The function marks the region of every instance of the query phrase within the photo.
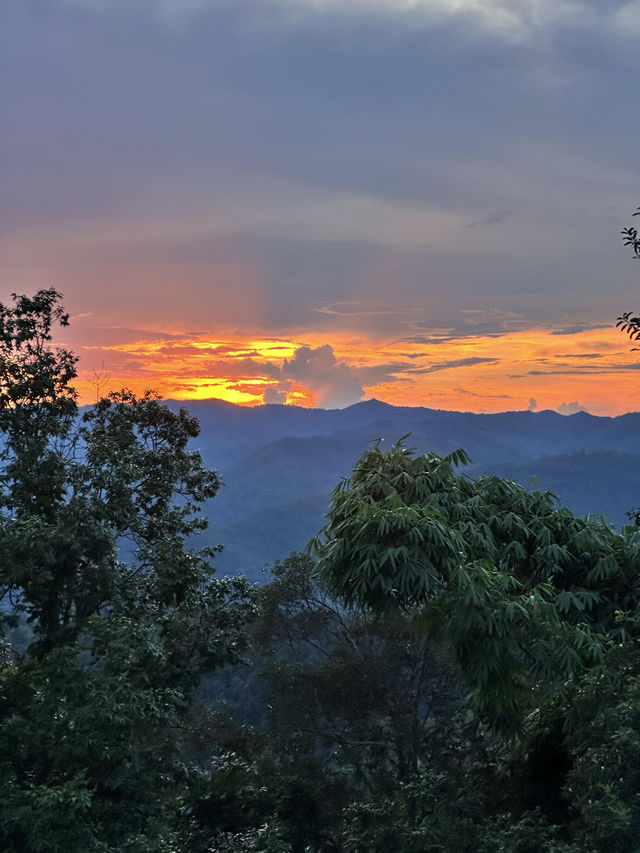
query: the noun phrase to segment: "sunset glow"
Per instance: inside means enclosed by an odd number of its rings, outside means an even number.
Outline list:
[[[628,410],[635,399],[640,399],[640,363],[616,329],[606,327],[562,334],[560,330],[535,329],[490,336],[451,338],[441,332],[421,341],[401,340],[387,341],[336,333],[330,346],[324,338],[308,334],[292,339],[184,337],[173,335],[167,340],[144,340],[82,348],[78,387],[85,403],[96,398],[95,365],[103,365],[102,391],[127,387],[139,393],[150,387],[167,397],[181,400],[214,398],[251,406],[274,401],[290,405],[332,407],[343,392],[350,394],[350,402],[373,397],[396,405],[482,412],[549,408],[567,412],[583,409],[598,415],[615,415]]]
[[[82,0],[48,3],[11,0],[3,5],[2,132],[0,136],[0,301],[54,286],[72,319],[61,340],[79,354],[79,392],[86,403],[108,389],[156,390],[167,399],[221,399],[247,407],[264,403],[339,408],[373,397],[395,404],[481,412],[548,408],[610,416],[640,408],[640,357],[614,328],[618,314],[640,310],[638,264],[620,238],[640,202],[639,121],[621,81],[637,78],[637,3],[465,0],[162,0]]]

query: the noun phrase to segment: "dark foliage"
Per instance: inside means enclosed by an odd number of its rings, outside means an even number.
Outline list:
[[[68,323],[57,293],[49,289],[30,299],[15,296],[13,306],[0,306],[0,425],[5,443],[0,478],[0,580],[5,625],[27,619],[33,638],[23,655],[9,647],[0,674],[0,775],[3,793],[0,809],[0,848],[21,853],[67,853],[110,850],[157,851],[171,838],[177,819],[177,793],[201,774],[191,745],[194,693],[203,673],[236,659],[242,644],[242,627],[249,600],[244,582],[214,580],[208,554],[188,548],[185,540],[204,525],[195,511],[218,490],[219,480],[186,445],[198,432],[197,422],[184,411],[172,413],[151,394],[139,399],[125,391],[100,401],[79,426],[74,390],[75,357],[50,345],[53,323]],[[122,543],[130,539],[131,560],[121,559]]]
[[[617,319],[616,326],[624,333],[628,334],[632,341],[638,341],[640,338],[640,316],[633,315],[633,312],[626,312]],[[640,239],[638,235],[638,231],[633,225],[622,229],[623,244],[630,247],[636,259],[640,259]],[[635,216],[640,215],[640,208],[632,215]],[[635,351],[639,347],[633,347]]]

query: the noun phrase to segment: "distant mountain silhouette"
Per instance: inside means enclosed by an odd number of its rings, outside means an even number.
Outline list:
[[[560,501],[578,514],[603,514],[617,527],[626,522],[625,512],[640,502],[640,412],[613,418],[596,417],[582,412],[567,417],[551,411],[534,412],[526,411],[484,415],[408,407],[395,407],[373,399],[344,409],[323,410],[271,405],[249,408],[213,400],[182,403],[168,401],[172,408],[184,406],[201,421],[201,434],[196,443],[207,465],[220,471],[225,485],[206,509],[211,527],[200,539],[205,544],[224,544],[224,552],[216,559],[220,574],[244,573],[257,582],[265,577],[262,570],[295,549],[302,549],[322,525],[331,489],[352,470],[353,464],[370,442],[381,439],[385,447],[410,432],[406,443],[421,452],[432,450],[442,455],[462,446],[474,463],[466,471],[472,476],[482,473],[496,473],[532,488],[555,491]]]

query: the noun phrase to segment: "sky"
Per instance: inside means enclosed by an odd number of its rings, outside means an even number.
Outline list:
[[[283,403],[334,408],[373,397],[395,404],[470,411],[543,410],[615,415],[640,409],[640,356],[614,327],[618,314],[640,310],[640,267],[619,236],[640,203],[640,122],[636,103],[640,61],[640,0],[144,0],[1,0],[0,16],[0,300],[54,286],[62,294],[72,322],[57,338],[80,356],[78,386],[84,402],[107,390],[152,388],[173,399],[217,397],[242,404]]]

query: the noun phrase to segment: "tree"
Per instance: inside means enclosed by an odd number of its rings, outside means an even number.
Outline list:
[[[243,624],[251,599],[242,580],[218,580],[212,577],[211,552],[192,550],[186,540],[205,525],[196,513],[203,501],[215,495],[220,480],[187,445],[198,433],[198,423],[183,410],[173,413],[151,393],[139,399],[125,390],[101,400],[79,420],[73,381],[76,359],[69,351],[51,346],[53,325],[69,322],[57,292],[49,289],[29,298],[15,295],[13,306],[0,305],[0,424],[4,440],[4,463],[0,475],[0,581],[6,626],[24,617],[34,628],[34,641],[23,658],[11,653],[0,672],[0,776],[4,793],[0,809],[0,846],[8,851],[47,853],[56,851],[161,850],[177,824],[178,792],[199,776],[190,721],[201,674],[236,658],[243,642]]]
[[[257,786],[268,811],[259,814],[258,821],[276,829],[293,852],[352,850],[350,839],[359,834],[361,850],[387,849],[374,847],[363,825],[377,820],[376,804],[390,803],[386,831],[379,822],[379,834],[387,841],[400,826],[398,816],[405,806],[407,823],[419,813],[430,826],[429,837],[434,845],[452,837],[452,822],[459,826],[459,836],[484,814],[477,790],[496,790],[491,755],[496,745],[467,714],[462,695],[446,663],[436,660],[425,639],[411,630],[411,619],[397,612],[380,616],[346,611],[329,595],[311,557],[295,553],[273,566],[273,579],[260,590],[258,611],[251,629],[253,665],[237,675],[245,684],[236,684],[237,718],[216,726],[220,755],[233,754],[236,763],[245,762],[244,787],[222,800],[219,793],[226,776],[206,790],[210,816],[218,815],[233,803],[236,822],[255,816]],[[246,707],[253,696],[262,698],[262,714],[253,730],[246,723]],[[434,800],[440,800],[438,818],[433,813]],[[423,801],[418,794],[428,789],[430,793]],[[463,811],[469,820],[463,825]]]
[[[226,704],[218,709],[212,742],[217,744],[219,768],[192,803],[192,813],[212,834],[222,815],[236,835],[262,827],[294,853],[313,853],[399,850],[404,853],[433,849],[491,853],[502,851],[576,853],[594,848],[583,837],[574,845],[566,826],[569,807],[562,787],[570,768],[551,774],[555,747],[564,763],[571,747],[545,739],[545,728],[555,723],[542,689],[538,694],[540,708],[519,740],[486,726],[474,710],[443,652],[417,631],[412,611],[377,614],[343,607],[328,594],[325,582],[310,558],[295,554],[274,566],[273,580],[260,591],[258,612],[252,627],[252,666],[228,674]],[[254,718],[256,699],[262,699],[262,715]],[[234,717],[229,701],[235,696],[239,706]]]
[[[616,849],[628,849],[640,826],[634,761],[640,747],[640,728],[636,701],[640,679],[640,592],[636,583],[640,567],[640,534],[620,535],[599,520],[576,518],[548,493],[532,492],[493,476],[472,481],[454,472],[454,464],[466,460],[464,453],[415,455],[399,443],[386,454],[376,447],[362,455],[353,472],[333,493],[328,524],[316,542],[320,572],[336,595],[349,606],[377,613],[404,612],[412,619],[414,629],[430,640],[433,649],[456,664],[458,684],[468,692],[469,710],[512,745],[496,766],[493,789],[510,783],[497,813],[486,813],[481,827],[473,810],[465,813],[475,826],[476,849],[610,850],[612,832],[620,841]],[[388,825],[390,837],[406,838],[406,851],[421,849],[433,827],[416,819],[434,795],[434,782],[422,777],[383,800],[351,808],[352,849],[384,849],[383,826]]]
[[[315,544],[321,568],[333,593],[348,604],[366,607],[376,612],[417,608],[415,619],[434,641],[446,641],[478,706],[506,725],[518,725],[526,708],[535,702],[535,685],[540,682],[562,684],[575,670],[603,654],[596,628],[613,625],[615,608],[626,609],[634,593],[634,574],[639,565],[639,553],[603,523],[582,521],[558,506],[550,493],[528,492],[515,484],[495,477],[482,477],[474,482],[454,472],[454,463],[467,461],[465,454],[459,451],[447,457],[430,454],[415,456],[399,442],[386,454],[377,447],[361,456],[350,479],[340,484],[333,493],[328,524]],[[600,591],[603,575],[612,586],[611,600],[602,601]]]
[[[622,332],[628,334],[632,341],[638,341],[640,338],[640,316],[633,316],[632,312],[626,312],[618,318],[616,325]],[[636,259],[640,259],[640,240],[636,227],[628,226],[621,231],[624,245],[630,246]],[[640,208],[632,215],[635,216],[640,215]],[[636,346],[632,349],[639,349]]]
[[[640,238],[639,240],[637,229],[631,226],[623,229],[621,233],[623,237],[624,244],[631,247],[636,258],[640,258]],[[640,215],[640,208],[633,214],[635,216]]]

